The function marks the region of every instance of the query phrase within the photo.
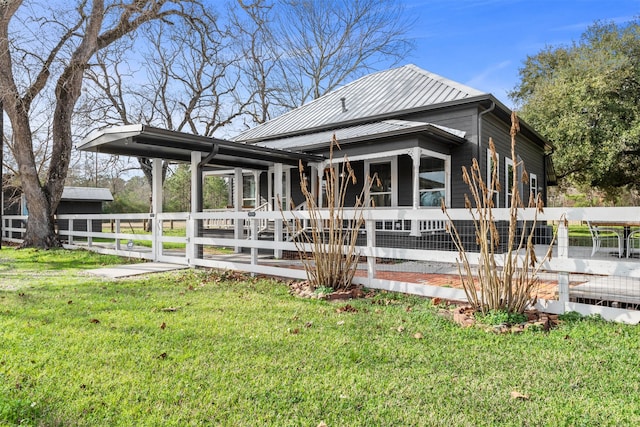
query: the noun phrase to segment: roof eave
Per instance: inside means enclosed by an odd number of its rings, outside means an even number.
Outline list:
[[[337,128],[348,127],[365,123],[381,121],[420,112],[435,110],[466,104],[478,103],[494,97],[490,93],[477,96],[436,104],[423,106],[415,108],[402,110],[351,120],[334,123],[313,128],[309,128],[292,132],[278,134],[273,136],[249,139],[245,140],[238,140],[243,143],[252,144],[258,142],[266,142],[270,140],[303,135],[327,131]]]
[[[185,162],[190,160],[192,151],[199,151],[205,155],[211,152],[214,146],[218,146],[219,157],[214,157],[209,164],[230,166],[234,162],[240,167],[264,169],[268,163],[280,163],[297,165],[299,160],[305,163],[322,161],[324,157],[305,153],[281,150],[229,141],[197,135],[189,134],[141,125],[131,125],[111,128],[89,135],[79,146],[79,150],[143,157],[161,157],[168,160],[181,161]],[[154,155],[153,149],[163,149],[161,156]],[[224,156],[232,159],[225,160]]]

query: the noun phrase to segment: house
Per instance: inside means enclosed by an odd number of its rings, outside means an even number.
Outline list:
[[[285,206],[303,207],[304,198],[300,189],[299,161],[303,164],[305,175],[321,206],[326,206],[324,174],[332,164],[328,158],[331,138],[335,134],[342,148],[332,167],[339,167],[343,155],[347,155],[361,185],[351,188],[346,205],[353,203],[367,177],[377,174],[380,182],[366,196],[379,208],[439,209],[442,200],[449,208],[462,208],[468,188],[462,178],[461,167],[468,166],[475,157],[488,177],[497,169],[502,191],[494,193],[494,207],[507,207],[511,187],[505,184],[515,178],[510,140],[511,111],[493,96],[410,65],[364,76],[309,103],[241,133],[230,141],[166,130],[143,125],[130,125],[106,129],[88,136],[78,149],[113,154],[154,158],[153,213],[161,212],[160,159],[192,163],[192,212],[202,212],[202,181],[204,173],[225,176],[233,183],[230,207],[235,210],[277,210],[276,194]],[[549,156],[553,148],[526,123],[521,122],[517,140],[518,160],[522,159],[528,172],[527,182],[522,182],[522,170],[516,171],[521,194],[540,194],[546,200],[547,186],[556,182]],[[443,220],[438,225],[428,221],[396,221],[376,223],[380,235],[389,234],[393,245],[402,247],[450,249],[451,241],[446,234]],[[488,143],[490,136],[495,144],[498,158],[495,165],[490,159]],[[243,233],[242,220],[233,224],[236,239]]]
[[[421,69],[414,65],[406,65],[401,67],[366,75],[309,103],[244,132],[233,138],[235,142],[258,145],[263,147],[301,151],[328,157],[329,142],[334,134],[342,147],[334,162],[347,155],[359,179],[377,174],[381,185],[372,186],[369,196],[377,207],[439,208],[442,198],[449,208],[464,207],[464,195],[469,189],[462,181],[461,166],[471,166],[472,157],[478,159],[487,181],[492,169],[488,143],[490,136],[494,141],[498,157],[497,167],[502,191],[494,195],[495,207],[508,207],[514,160],[511,156],[510,110],[493,96]],[[546,199],[548,185],[556,184],[550,157],[552,147],[534,130],[522,121],[515,148],[528,173],[528,183],[521,183],[520,194],[539,193]],[[291,196],[294,206],[303,201],[299,186],[299,174],[295,168],[287,168],[284,175],[285,199]],[[326,160],[310,170],[313,189],[324,189],[324,169],[329,165]],[[260,180],[260,195],[267,200],[272,191],[272,177]],[[255,184],[254,174],[246,174],[243,187],[250,190]],[[326,200],[323,191],[318,191],[320,198]]]

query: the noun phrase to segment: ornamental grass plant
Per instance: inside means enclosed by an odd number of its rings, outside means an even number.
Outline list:
[[[341,149],[335,135],[331,139],[328,165],[324,171],[326,207],[318,206],[317,195],[310,189],[303,164],[299,163],[300,187],[305,199],[304,205],[308,214],[308,220],[300,215],[296,215],[292,221],[285,221],[288,233],[293,239],[300,259],[304,267],[309,284],[314,289],[321,287],[331,288],[335,291],[346,291],[353,287],[352,280],[356,272],[360,255],[357,246],[358,238],[365,224],[363,213],[364,209],[372,205],[365,199],[373,182],[378,179],[376,175],[367,178],[359,194],[352,200],[347,199],[349,187],[358,183],[356,177],[346,154],[341,162],[336,165],[334,161],[334,149]]]
[[[508,313],[520,313],[536,303],[540,269],[544,262],[551,257],[555,234],[542,259],[537,258],[534,245],[538,213],[543,212],[543,203],[541,195],[530,192],[527,207],[535,210],[534,219],[530,222],[519,218],[519,211],[524,208],[522,197],[520,193],[520,182],[529,183],[528,176],[523,163],[516,155],[516,136],[519,131],[519,124],[517,116],[513,111],[511,118],[511,154],[513,175],[509,205],[508,233],[505,241],[496,225],[494,195],[502,190],[499,181],[498,167],[491,167],[490,183],[484,182],[482,170],[477,160],[473,158],[471,168],[462,167],[463,180],[468,185],[471,195],[465,194],[465,208],[471,213],[475,235],[475,242],[479,249],[479,256],[477,265],[470,261],[468,249],[443,203],[442,208],[449,220],[447,229],[459,254],[458,270],[467,299],[473,308],[485,314],[491,311],[504,311]],[[489,138],[490,165],[498,165],[498,158],[493,140]],[[519,173],[521,181],[517,179]]]

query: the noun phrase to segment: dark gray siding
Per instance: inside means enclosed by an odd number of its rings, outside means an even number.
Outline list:
[[[461,106],[459,107],[425,112],[408,117],[409,120],[419,120],[464,131],[467,142],[459,146],[449,146],[447,151],[439,151],[451,155],[451,208],[460,208],[464,207],[464,194],[469,192],[468,187],[462,180],[462,167],[470,168],[473,158],[477,156],[477,139],[478,129],[477,125],[478,109],[476,106]],[[427,142],[419,146],[427,149],[434,149],[435,144]]]
[[[412,158],[408,155],[398,156],[398,206],[413,206],[413,167]]]
[[[102,202],[90,201],[61,201],[58,207],[57,212],[58,215],[87,214],[102,214]],[[87,231],[87,221],[74,221],[73,227],[75,231]],[[102,232],[102,220],[92,220],[92,231],[97,232]],[[57,225],[59,230],[69,230],[69,220],[57,220]]]
[[[482,130],[483,137],[481,151],[483,178],[486,178],[487,151],[489,138],[493,139],[498,155],[499,153],[501,194],[500,195],[500,207],[507,207],[506,194],[506,169],[505,158],[512,158],[511,147],[510,126],[490,114],[483,117]],[[543,192],[545,191],[544,160],[544,149],[519,133],[516,137],[516,144],[515,148],[516,156],[520,158],[524,163],[524,167],[528,174],[536,174],[538,179],[538,186],[543,188]],[[527,182],[520,185],[521,195],[524,203],[527,203],[530,191],[529,184],[529,179]]]

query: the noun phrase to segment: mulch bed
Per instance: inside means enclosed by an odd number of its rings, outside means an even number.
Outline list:
[[[456,323],[462,327],[477,327],[490,332],[502,334],[509,333],[517,334],[528,330],[547,331],[557,326],[559,322],[558,315],[545,313],[534,310],[528,310],[524,313],[527,318],[523,323],[509,324],[489,325],[479,322],[475,315],[476,311],[465,303],[453,301],[445,301],[439,298],[432,298],[432,305],[443,307],[438,310],[438,314]],[[350,290],[327,293],[317,292],[308,281],[289,283],[289,290],[290,294],[304,298],[319,299],[331,301],[338,300],[346,300],[358,298],[370,298],[376,295],[376,291],[365,292],[360,286]]]

